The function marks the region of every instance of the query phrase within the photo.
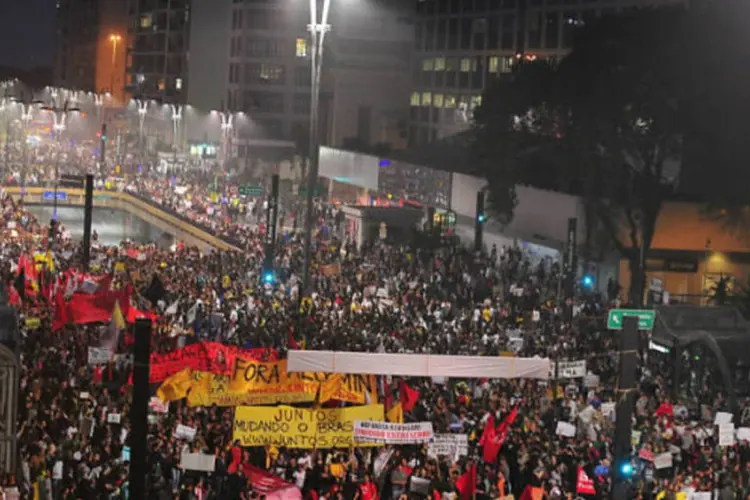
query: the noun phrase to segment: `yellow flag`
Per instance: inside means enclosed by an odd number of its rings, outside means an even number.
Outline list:
[[[387,411],[386,416],[387,421],[391,423],[399,423],[399,424],[403,423],[403,408],[400,402],[396,404],[391,408]]]
[[[318,396],[318,402],[321,404],[326,402],[332,399],[340,389],[343,378],[343,374],[339,373],[329,375],[325,382],[321,383]]]
[[[116,328],[121,329],[126,329],[126,323],[124,317],[122,313],[119,305],[119,301],[115,301],[114,308],[112,314],[112,323]]]
[[[157,390],[156,395],[165,403],[185,398],[192,385],[192,371],[188,367],[167,378]]]

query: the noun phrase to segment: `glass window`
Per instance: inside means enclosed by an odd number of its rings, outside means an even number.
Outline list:
[[[471,108],[472,110],[480,106],[481,106],[482,101],[482,97],[481,95],[471,96]]]
[[[498,73],[499,63],[499,59],[497,56],[493,56],[489,58],[488,71],[491,73]]]
[[[149,13],[149,14],[142,15],[140,19],[140,24],[141,28],[150,28],[152,25],[153,20],[152,16],[153,15]]]
[[[434,59],[430,58],[426,59],[425,60],[424,58],[422,67],[423,71],[433,71],[434,67]]]
[[[431,106],[432,99],[430,98],[432,97],[430,92],[423,92],[422,95],[422,106]]]
[[[456,71],[457,67],[457,60],[454,58],[447,58],[446,61],[446,71]]]
[[[467,72],[471,71],[472,61],[470,58],[462,58],[460,62],[460,71],[463,72]]]
[[[444,100],[444,107],[447,108],[455,108],[456,106],[456,97],[453,95],[447,94],[449,95],[445,95]]]
[[[444,57],[439,57],[434,59],[434,70],[437,71],[445,71],[446,61]]]
[[[435,94],[433,98],[433,103],[434,107],[438,108],[442,108],[443,106],[444,101],[443,96],[442,94]]]
[[[297,38],[296,43],[296,57],[301,58],[307,57],[308,53],[307,44],[307,40],[303,38]]]
[[[418,92],[412,92],[411,96],[411,100],[410,102],[411,106],[419,106],[420,104],[420,93]]]

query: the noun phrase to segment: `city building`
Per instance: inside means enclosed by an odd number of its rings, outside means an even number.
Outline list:
[[[196,0],[193,5],[189,74],[188,102],[199,109],[214,109],[245,113],[244,126],[235,123],[237,143],[258,138],[287,140],[304,150],[308,141],[311,91],[310,38],[307,27],[310,21],[309,0],[209,0]],[[386,143],[405,142],[407,111],[409,53],[413,32],[407,2],[377,0],[333,1],[329,21],[332,26],[325,42],[319,121],[321,143],[327,144],[355,144],[366,147]]]
[[[558,58],[564,56],[571,47],[575,28],[598,16],[644,6],[675,3],[680,0],[614,0],[606,2],[594,0],[417,0],[409,120],[409,146],[419,146],[465,130],[471,121],[474,108],[480,105],[483,91],[495,79],[510,72],[516,59]]]
[[[126,4],[121,0],[59,0],[57,4],[57,48],[53,81],[55,86],[65,88],[103,94],[109,92],[116,102],[121,103],[125,101],[124,87],[125,83],[125,40],[127,28],[127,17]]]
[[[128,8],[129,25],[128,32],[126,76],[126,89],[134,98],[149,99],[172,103],[184,103],[187,97],[186,86],[188,44],[191,13],[190,8],[190,0],[130,0]]]

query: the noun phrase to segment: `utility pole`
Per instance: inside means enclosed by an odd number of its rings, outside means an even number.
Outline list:
[[[149,391],[150,347],[152,329],[151,320],[145,319],[137,319],[134,328],[134,337],[133,356],[134,360],[132,405],[130,411],[131,435],[132,439],[129,481],[130,495],[135,499],[147,498],[146,488],[148,441],[148,427],[147,423]]]
[[[90,261],[90,253],[92,229],[93,201],[94,175],[88,174],[85,181],[85,193],[84,216],[83,250],[83,260],[84,270],[88,273]]]
[[[101,174],[105,171],[106,161],[106,152],[107,130],[107,124],[103,123],[101,126],[100,139],[100,151],[99,168]]]
[[[619,358],[619,373],[616,397],[616,415],[614,445],[614,462],[611,467],[612,481],[612,488],[610,494],[611,500],[630,500],[632,487],[631,480],[633,475],[632,454],[632,415],[636,397],[636,383],[638,356],[638,316],[623,316],[623,329],[620,335]]]
[[[476,202],[475,238],[474,246],[476,252],[480,252],[483,247],[483,229],[486,221],[485,206],[485,196],[484,191],[477,191]]]

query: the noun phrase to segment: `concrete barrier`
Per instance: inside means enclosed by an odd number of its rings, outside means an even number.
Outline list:
[[[172,235],[178,240],[192,246],[197,246],[205,251],[213,249],[228,251],[240,251],[239,247],[211,234],[207,231],[187,222],[169,213],[126,193],[115,191],[106,191],[94,190],[94,208],[102,208],[119,209],[130,213],[159,229]],[[24,201],[29,204],[52,205],[54,198],[49,199],[49,195],[53,190],[48,187],[26,187],[24,191]],[[57,193],[64,193],[64,199],[58,198],[58,206],[68,206],[83,207],[85,194],[83,189],[60,188]],[[21,187],[5,187],[6,192],[15,199],[20,199],[21,193]]]

